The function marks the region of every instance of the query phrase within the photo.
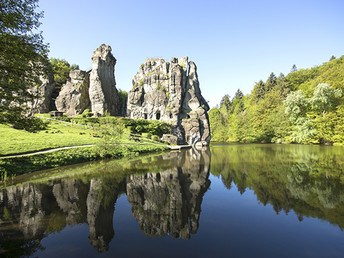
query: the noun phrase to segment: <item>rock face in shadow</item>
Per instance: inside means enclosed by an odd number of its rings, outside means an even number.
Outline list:
[[[178,163],[177,168],[168,169],[158,173],[148,173],[145,175],[132,175],[127,180],[127,197],[132,206],[133,215],[137,220],[142,231],[149,236],[162,236],[171,233],[174,238],[190,239],[190,234],[194,234],[197,232],[203,196],[210,184],[209,178],[210,156],[210,152],[206,152],[202,154],[192,148],[184,155],[181,153],[176,153],[175,159]]]
[[[37,87],[33,87],[29,90],[36,96],[32,101],[27,102],[27,106],[32,110],[32,113],[45,113],[49,112],[50,108],[50,105],[52,101],[52,94],[55,88],[55,84],[54,77],[52,74],[48,74],[48,75],[40,77],[41,84]]]
[[[119,99],[118,92],[116,88],[116,83],[114,73],[114,68],[116,63],[116,59],[114,57],[111,52],[111,47],[107,45],[103,44],[93,52],[92,61],[92,70],[90,74],[90,83],[89,94],[91,105],[91,109],[95,116],[102,115],[107,112],[111,115],[119,115]]]
[[[201,94],[198,78],[196,66],[194,62],[188,62],[188,57],[172,58],[170,63],[160,58],[153,58],[147,59],[145,63],[140,66],[139,71],[133,78],[133,87],[128,94],[128,113],[130,118],[155,119],[170,123],[174,126],[174,135],[176,135],[180,144],[187,143],[192,145],[199,143],[206,145],[210,143],[210,132],[209,121],[207,113],[209,106]]]
[[[89,73],[81,70],[74,70],[70,72],[68,81],[63,86],[55,102],[56,107],[58,111],[66,113],[69,116],[74,116],[80,114],[82,114],[85,109],[91,109],[91,104],[89,96]]]

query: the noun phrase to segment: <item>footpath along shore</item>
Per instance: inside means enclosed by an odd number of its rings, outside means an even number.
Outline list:
[[[78,146],[72,146],[62,147],[44,150],[33,152],[20,154],[12,155],[8,155],[0,156],[0,159],[11,158],[21,157],[37,155],[41,154],[48,153],[56,151],[68,149],[77,148],[90,147],[95,146],[97,145],[80,145]],[[171,150],[178,150],[187,149],[193,147],[190,145],[179,145],[171,146],[167,145],[165,146]],[[125,145],[141,145],[139,144],[122,144]]]

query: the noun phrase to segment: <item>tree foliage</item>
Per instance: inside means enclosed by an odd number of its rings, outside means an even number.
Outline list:
[[[315,89],[312,97],[309,102],[314,110],[322,111],[322,115],[325,116],[326,111],[334,105],[335,99],[341,97],[342,95],[342,90],[340,89],[333,89],[329,84],[325,83],[320,83]]]
[[[30,88],[40,83],[40,76],[45,75],[47,64],[47,54],[48,48],[43,42],[42,33],[37,31],[40,25],[40,20],[43,16],[43,12],[36,12],[37,4],[38,0],[1,0],[0,27],[0,97],[1,103],[0,108],[0,112],[8,111],[14,102],[21,104],[34,96],[30,90]]]
[[[244,96],[240,90],[237,91],[234,98],[228,100],[225,95],[221,102],[220,108],[213,108],[209,113],[212,141],[256,142],[297,143],[344,144],[344,101],[342,94],[344,87],[344,55],[340,58],[336,58],[319,66],[308,69],[297,70],[296,66],[286,77],[282,73],[277,77],[272,72],[265,82],[261,80],[255,84],[251,94]],[[224,103],[230,103],[230,109],[223,108]]]

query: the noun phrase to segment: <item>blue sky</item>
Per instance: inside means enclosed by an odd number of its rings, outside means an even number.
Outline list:
[[[173,1],[141,0],[99,0],[95,1],[79,0],[39,0],[39,6],[44,12],[41,28],[46,42],[50,44],[50,57],[66,59],[70,64],[78,64],[82,70],[90,69],[92,52],[102,43],[110,45],[117,61],[115,74],[118,88],[128,91],[132,88],[132,79],[145,59],[151,57],[159,57],[169,61],[171,57],[187,56],[197,64],[202,94],[212,107],[219,103],[224,94],[232,96],[239,87],[246,95],[250,93],[255,83],[261,79],[265,81],[271,72],[288,74],[293,64],[300,68],[309,68],[327,61],[333,55],[337,57],[344,55],[344,0],[291,0],[287,1],[219,0],[206,1],[200,0],[177,0]]]

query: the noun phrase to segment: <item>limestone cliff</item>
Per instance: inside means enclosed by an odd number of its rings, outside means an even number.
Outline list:
[[[91,105],[89,95],[89,73],[81,70],[74,70],[70,72],[68,81],[63,86],[56,99],[55,103],[57,110],[65,113],[69,116],[74,116],[82,113],[86,109],[90,109]]]
[[[172,58],[170,63],[160,58],[153,58],[147,59],[145,63],[140,66],[139,71],[133,78],[133,88],[129,91],[128,98],[128,113],[130,118],[155,119],[170,123],[175,126],[174,133],[178,138],[178,143],[182,143],[195,144],[200,143],[206,146],[210,141],[210,132],[209,121],[207,113],[209,106],[201,94],[198,78],[196,66],[194,62],[188,62],[188,57]]]
[[[119,98],[115,80],[114,71],[116,60],[111,52],[111,47],[107,45],[103,44],[93,52],[92,61],[92,70],[90,74],[90,82],[89,95],[91,103],[91,109],[95,116],[102,115],[107,112],[111,115],[118,115],[119,111]]]

